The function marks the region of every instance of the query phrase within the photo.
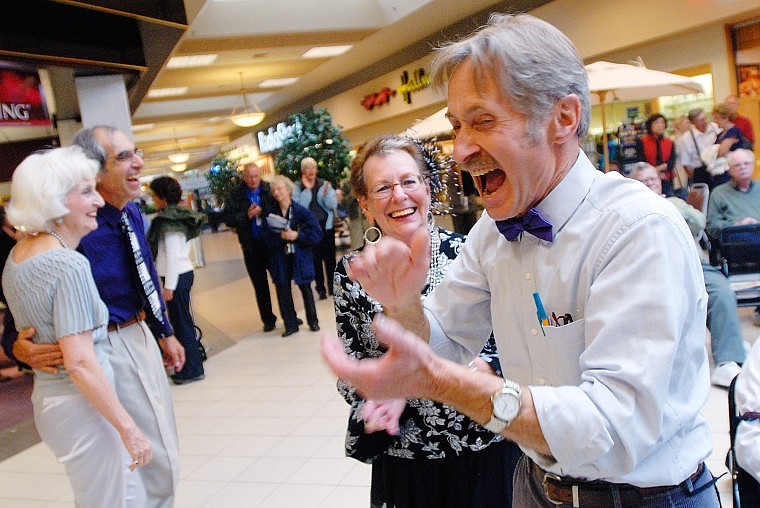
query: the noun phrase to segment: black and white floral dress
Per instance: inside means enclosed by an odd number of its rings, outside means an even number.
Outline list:
[[[345,445],[347,456],[373,465],[372,506],[511,506],[511,480],[513,469],[520,452],[516,445],[488,431],[450,406],[426,399],[409,399],[401,417],[399,435],[391,436],[383,431],[366,434],[360,412],[365,400],[351,387],[339,379],[338,391],[351,406]],[[372,320],[375,314],[382,311],[382,305],[367,294],[358,283],[349,279],[346,273],[347,262],[354,252],[343,257],[336,268],[334,279],[334,298],[337,329],[348,353],[355,358],[380,357],[384,352],[372,330]],[[457,257],[466,237],[443,229],[431,224],[431,267],[422,295],[429,294],[443,278],[451,262]],[[497,374],[502,375],[493,336],[485,339],[481,355],[492,367]],[[432,484],[437,485],[434,492],[429,492]]]

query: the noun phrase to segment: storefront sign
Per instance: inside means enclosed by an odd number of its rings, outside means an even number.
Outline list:
[[[258,131],[257,136],[259,147],[259,152],[262,154],[268,153],[282,148],[284,140],[299,123],[296,119],[296,123],[289,125],[285,122],[279,122],[276,126],[267,128],[267,131]]]
[[[403,99],[406,103],[411,104],[411,93],[419,91],[429,86],[430,82],[430,78],[422,67],[413,71],[411,80],[407,71],[403,71],[401,78],[402,85],[396,89],[396,92],[400,93]]]
[[[0,64],[0,127],[29,126],[50,126],[51,122],[47,110],[37,70],[26,69],[15,67],[8,64]]]

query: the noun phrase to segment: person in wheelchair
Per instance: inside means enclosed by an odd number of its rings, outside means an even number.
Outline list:
[[[755,156],[751,150],[741,148],[730,152],[727,156],[731,180],[717,187],[711,192],[708,210],[706,230],[712,245],[719,247],[719,241],[723,229],[729,226],[736,226],[760,223],[760,183],[752,178],[755,167]],[[755,309],[753,322],[754,326],[760,326],[760,307]]]

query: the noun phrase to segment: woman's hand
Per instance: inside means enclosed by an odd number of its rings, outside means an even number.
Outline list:
[[[281,238],[286,241],[292,242],[296,240],[298,237],[298,232],[289,228],[285,228],[280,234]]]
[[[400,431],[399,426],[399,421],[405,407],[406,407],[406,399],[391,399],[380,401],[367,400],[362,407],[361,412],[361,417],[365,423],[365,433],[371,433],[384,430],[391,435],[398,435]]]
[[[138,467],[146,466],[152,459],[152,446],[150,442],[141,432],[136,426],[123,431],[120,436],[132,460],[129,470],[133,471]]]

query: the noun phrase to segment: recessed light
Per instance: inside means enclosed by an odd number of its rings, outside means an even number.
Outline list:
[[[151,98],[156,98],[174,96],[184,95],[187,93],[188,87],[174,87],[172,88],[160,88],[152,89],[148,91],[147,96]]]
[[[218,54],[204,54],[202,55],[180,56],[170,58],[169,62],[167,64],[167,68],[177,68],[198,67],[210,65],[218,58]]]
[[[263,88],[271,88],[282,87],[287,86],[294,83],[300,79],[297,77],[290,77],[288,78],[280,78],[268,79],[263,81],[258,84],[258,87]]]
[[[334,46],[330,46],[314,47],[309,50],[302,55],[302,58],[322,58],[336,56],[340,55],[350,50],[354,46],[350,45],[338,45]]]

